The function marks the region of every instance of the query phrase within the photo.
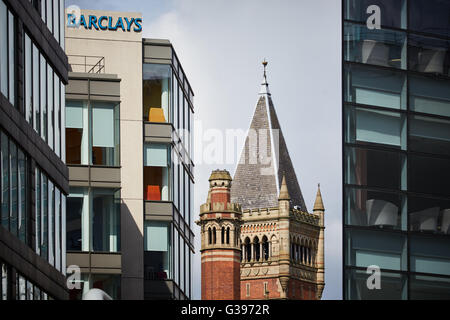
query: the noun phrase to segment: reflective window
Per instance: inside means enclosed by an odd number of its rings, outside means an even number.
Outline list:
[[[450,37],[450,21],[448,15],[450,11],[450,3],[446,0],[408,0],[409,14],[409,28],[415,31],[438,34],[444,36]]]
[[[41,109],[41,136],[44,141],[47,141],[47,120],[48,122],[47,109],[47,64],[45,59],[42,54],[40,54],[40,87]]]
[[[26,191],[27,187],[26,182],[26,159],[24,153],[18,148],[18,210],[18,229],[19,239],[21,239],[25,244],[27,240],[27,213],[26,206],[27,202]]]
[[[407,266],[407,253],[406,236],[398,233],[391,233],[384,231],[378,231],[356,230],[346,229],[345,234],[345,256],[346,265],[366,268],[372,265],[378,265],[381,269],[396,270],[406,270]]]
[[[48,259],[49,263],[53,266],[55,266],[55,250],[54,252],[55,236],[54,232],[55,230],[55,223],[54,190],[54,185],[49,179],[48,184]]]
[[[389,228],[406,230],[406,196],[396,194],[363,189],[345,188],[345,202],[344,207],[346,225],[363,226],[367,226],[384,229]]]
[[[450,300],[450,278],[443,278],[428,276],[416,275],[418,276],[412,276],[410,280],[410,289],[411,287],[410,299],[415,300]]]
[[[450,155],[450,121],[448,120],[418,116],[412,116],[409,118],[410,134],[410,150],[445,155]]]
[[[143,64],[143,113],[144,121],[155,122],[169,122],[169,99],[171,83],[171,68],[169,65],[147,64]]]
[[[407,277],[404,275],[388,272],[381,272],[381,288],[376,290],[370,290],[367,286],[367,282],[370,275],[364,270],[346,270],[346,295],[345,299],[350,300],[397,300],[406,299],[407,295]]]
[[[92,205],[92,241],[93,245],[92,250],[99,252],[120,252],[120,194],[111,189],[101,189],[93,188],[91,192]]]
[[[406,149],[406,117],[400,113],[360,108],[356,108],[351,106],[345,106],[345,139],[347,143],[370,144],[378,144],[397,148]]]
[[[33,126],[33,95],[32,88],[33,84],[32,59],[32,43],[28,35],[25,32],[25,46],[24,50],[25,62],[24,68],[25,68],[24,72],[25,78],[25,119]]]
[[[41,190],[42,194],[41,199],[42,208],[41,213],[41,250],[40,248],[41,255],[44,259],[48,259],[48,254],[49,238],[48,231],[49,233],[48,223],[49,219],[48,218],[49,211],[48,204],[49,206],[48,195],[48,178],[42,172],[41,177],[41,184],[42,182]]]
[[[15,80],[15,70],[16,66],[15,59],[15,20],[14,16],[7,8],[3,1],[0,1],[0,91],[9,100],[11,104],[15,105],[15,91],[16,87]]]
[[[169,201],[169,185],[170,159],[170,148],[168,145],[160,144],[144,144],[144,190],[145,200],[150,201]]]
[[[119,105],[115,103],[93,101],[92,104],[92,164],[94,165],[119,166],[119,147],[120,135],[119,130],[120,124]]]
[[[371,5],[375,5],[379,7],[381,14],[381,25],[386,27],[405,28],[406,26],[406,0],[345,0],[345,19],[366,23],[369,18],[373,15],[373,10],[369,10]]]
[[[32,62],[33,66],[33,103],[34,117],[33,115],[34,128],[39,135],[41,131],[41,126],[40,103],[40,88],[39,86],[40,82],[39,65],[40,67],[39,55],[39,51],[37,47],[33,43],[33,58]]]
[[[70,194],[67,198],[67,220],[66,243],[67,251],[89,251],[89,197],[87,188],[70,188]]]
[[[344,30],[344,50],[345,60],[349,61],[402,69],[406,69],[406,36],[404,32],[395,31],[386,29],[378,30],[379,29],[370,30],[365,25],[345,23]]]
[[[446,200],[440,199],[408,196],[408,205],[410,229],[412,231],[416,231],[430,233],[438,233],[450,235],[450,200]]]
[[[9,164],[9,141],[7,136],[2,132],[1,133],[1,193],[1,223],[4,228],[8,230],[9,226],[10,189]]]
[[[450,48],[450,40],[443,40],[413,35],[410,35],[408,40],[409,62],[409,69],[415,71],[426,73],[435,74],[433,75],[439,74],[449,76],[450,64],[448,57],[448,53]]]
[[[35,251],[39,256],[40,254],[41,231],[41,214],[42,206],[41,201],[42,203],[41,180],[41,173],[39,169],[40,168],[36,168],[35,173],[35,238],[36,236],[35,242],[36,244]]]
[[[422,236],[412,236],[410,240],[410,268],[412,272],[431,273],[445,275],[450,275],[450,238],[444,239]]]
[[[0,286],[1,290],[1,294],[0,299],[3,300],[8,300],[8,269],[6,264],[0,264],[1,280]]]
[[[345,147],[345,166],[346,168],[345,183],[366,186],[379,187],[393,189],[406,189],[406,176],[407,172],[406,157],[399,153],[366,149]]]
[[[372,68],[355,66],[345,66],[345,73],[344,85],[345,93],[345,101],[354,103],[371,105],[375,106],[399,109],[406,109],[406,78],[403,74],[392,71],[378,70]]]
[[[54,124],[55,146],[54,150],[57,156],[60,157],[61,153],[61,138],[60,131],[61,133],[60,118],[60,81],[56,74],[55,73],[54,82]]]
[[[57,187],[55,187],[55,192],[54,196],[55,204],[54,203],[55,208],[54,213],[55,211],[55,218],[54,216],[55,224],[54,230],[55,238],[55,268],[60,271],[61,271],[61,220],[61,193]]]
[[[450,90],[447,89],[450,87],[450,81],[439,79],[439,80],[426,77],[410,76],[410,86],[409,90],[410,108],[413,111],[438,115],[441,115],[450,117]]]
[[[410,174],[408,182],[409,182],[408,191],[439,195],[450,195],[450,161],[447,159],[442,159],[419,156],[411,156],[408,157]]]
[[[11,201],[10,212],[10,227],[9,229],[11,233],[17,236],[18,229],[18,208],[19,210],[18,203],[18,169],[17,146],[10,140],[10,188],[11,192],[10,197]]]
[[[88,107],[87,102],[67,100],[66,105],[66,130],[66,160],[67,164],[82,164],[87,165],[89,162],[89,139],[88,130],[89,126],[88,123],[89,119],[88,114]]]
[[[47,114],[48,120],[47,125],[47,132],[48,138],[47,140],[48,144],[53,151],[54,149],[54,121],[53,123],[54,117],[54,99],[53,92],[54,94],[53,87],[53,78],[54,74],[52,69],[50,65],[48,65],[47,68],[47,95],[48,99],[47,104]]]
[[[171,257],[172,252],[171,247],[171,224],[167,222],[149,221],[144,221],[144,248],[145,252],[144,254],[145,276],[146,280],[158,280],[173,279],[170,265],[172,264]]]

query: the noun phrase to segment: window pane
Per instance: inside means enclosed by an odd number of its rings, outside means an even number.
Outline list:
[[[1,195],[1,224],[7,231],[9,228],[9,215],[10,197],[9,160],[9,141],[7,136],[1,131],[1,188],[2,186]]]
[[[383,231],[378,231],[356,230],[346,229],[345,232],[346,258],[345,256],[346,265],[366,268],[372,265],[378,266],[382,269],[395,270],[406,270],[407,265],[406,236],[396,233],[391,233]]]
[[[406,34],[402,32],[390,30],[380,30],[376,29],[372,30],[368,29],[366,25],[355,24],[349,23],[345,23],[344,30],[344,40],[345,60],[349,61],[402,69],[406,69]]]
[[[450,195],[450,161],[447,159],[436,159],[428,157],[418,156],[410,156],[408,160],[410,173],[409,176],[409,185],[408,190],[411,191],[439,195]]]
[[[89,251],[89,207],[88,192],[87,188],[70,188],[70,194],[67,199],[67,221],[66,232],[67,238],[66,245],[67,251]]]
[[[409,121],[410,127],[410,149],[416,151],[438,154],[450,155],[450,121],[441,119],[437,119],[419,116],[412,116]]]
[[[48,108],[47,112],[48,120],[48,128],[47,126],[48,134],[48,144],[53,151],[54,149],[54,128],[53,124],[54,114],[54,105],[53,103],[54,99],[53,92],[54,94],[53,87],[53,71],[49,64],[47,70],[47,87]]]
[[[401,274],[384,272],[381,273],[381,288],[378,290],[369,290],[367,286],[367,281],[370,276],[366,271],[358,270],[346,270],[345,273],[347,290],[345,299],[350,300],[405,300],[407,297],[407,277]]]
[[[18,224],[19,238],[24,242],[26,242],[27,229],[27,225],[26,204],[27,203],[26,198],[26,159],[24,154],[19,148],[18,153],[18,203],[19,207],[18,216]]]
[[[54,235],[55,230],[55,226],[54,195],[54,185],[49,179],[48,184],[48,248],[49,262],[53,267],[55,264],[55,258],[54,253],[55,255],[54,247],[55,233]]]
[[[2,294],[0,298],[2,299],[0,300],[8,300],[8,272],[7,267],[4,263],[0,265],[1,269],[1,284],[2,290],[1,294]]]
[[[426,236],[412,236],[410,242],[410,267],[412,272],[431,273],[446,275],[450,275],[450,239],[428,237]]]
[[[87,102],[67,100],[66,105],[66,158],[67,164],[82,164],[87,165],[89,161],[88,160],[89,155],[88,150],[89,141],[88,132],[88,109]]]
[[[447,76],[449,75],[449,65],[446,59],[450,46],[450,40],[443,40],[412,35],[410,35],[408,40],[409,62],[409,69],[415,71],[434,74],[442,74]]]
[[[450,116],[450,90],[448,89],[450,86],[450,81],[441,79],[438,80],[427,77],[410,76],[410,109],[417,112],[428,113],[437,115]]]
[[[11,196],[10,219],[10,232],[15,235],[17,235],[18,220],[18,166],[17,149],[16,145],[12,142],[10,142],[10,168],[11,190]]]
[[[178,118],[178,82],[177,78],[174,73],[173,78],[173,99],[172,118],[172,122],[175,128],[177,128]]]
[[[1,33],[0,40],[0,81],[1,93],[6,97],[8,97],[8,23],[8,18],[7,20],[8,15],[7,8],[3,1],[0,1],[0,35]]]
[[[345,19],[366,23],[367,19],[373,14],[371,9],[368,14],[368,8],[372,5],[377,5],[380,9],[382,17],[381,21],[381,25],[387,27],[406,28],[406,0],[345,0]]]
[[[412,276],[410,282],[410,299],[415,300],[450,300],[450,278],[442,278],[426,276]]]
[[[107,165],[111,166],[118,165],[118,141],[117,136],[119,133],[117,132],[116,119],[119,119],[118,110],[114,104],[110,103],[94,102],[92,106],[92,144],[93,148],[92,153],[92,164],[97,165]]]
[[[59,20],[60,25],[59,30],[60,28],[60,38],[59,43],[63,50],[65,49],[65,15],[64,0],[60,0],[60,2],[59,6],[60,10],[59,16],[60,22]]]
[[[14,17],[11,12],[8,12],[9,34],[9,54],[8,52],[9,58],[9,100],[11,104],[15,105],[15,70],[16,66],[15,61],[15,30]]]
[[[364,226],[383,228],[389,228],[406,230],[406,197],[402,195],[361,189],[345,188],[345,219],[347,225]]]
[[[55,149],[54,149],[57,156],[60,157],[60,150],[61,146],[60,131],[61,130],[60,125],[60,86],[59,88],[60,83],[59,78],[55,73],[54,78],[54,125],[55,145]]]
[[[432,33],[450,37],[450,27],[448,14],[450,11],[450,3],[446,0],[409,0],[409,28],[416,31],[428,33]]]
[[[66,222],[66,209],[67,201],[66,197],[63,193],[62,196],[61,201],[61,253],[62,258],[61,261],[61,269],[63,274],[66,275],[66,229],[67,231]]]
[[[47,141],[47,123],[48,119],[47,112],[47,66],[46,61],[43,55],[41,53],[40,58],[40,84],[41,92],[40,90],[41,106],[41,137],[45,140],[43,141]]]
[[[41,215],[42,213],[41,224],[41,257],[47,260],[48,258],[48,221],[48,179],[43,173],[41,177],[42,189],[41,187],[42,195],[42,208]]]
[[[399,113],[359,108],[355,108],[351,106],[346,106],[345,125],[345,137],[347,143],[370,144],[382,144],[388,146],[396,147],[406,150],[406,125],[405,116]]]
[[[32,102],[33,104],[32,85],[33,85],[32,78],[33,73],[32,72],[32,44],[30,39],[25,32],[25,52],[24,50],[25,60],[24,72],[25,78],[25,117],[29,124],[33,125],[33,107]]]
[[[35,250],[38,255],[40,255],[41,230],[41,209],[42,203],[41,205],[42,200],[41,185],[41,175],[40,170],[36,167],[35,174],[35,208],[35,233],[36,241],[35,239],[36,246]]]
[[[148,201],[169,201],[169,171],[168,167],[169,163],[169,148],[167,145],[159,144],[146,144],[144,147],[144,189],[145,199]]]
[[[55,268],[60,271],[61,271],[61,194],[60,190],[56,187],[55,188],[55,232],[54,230],[55,238]]]
[[[393,189],[405,189],[406,185],[406,157],[399,153],[365,149],[345,147],[345,152],[345,183],[366,186],[379,187]]]
[[[66,138],[65,129],[66,117],[65,113],[66,113],[65,92],[65,85],[61,82],[60,81],[61,88],[60,95],[61,101],[61,105],[60,109],[61,117],[60,121],[61,125],[61,159],[65,164],[66,162]]]
[[[406,77],[400,73],[392,71],[380,70],[366,67],[352,66],[346,66],[344,83],[345,93],[345,101],[355,103],[399,109],[406,109]]]
[[[410,231],[431,232],[435,233],[437,232],[445,234],[450,234],[450,200],[434,199],[430,198],[414,197],[410,196],[408,199],[408,206],[410,226]]]
[[[170,82],[172,73],[169,65],[148,64],[144,64],[143,69],[143,113],[144,121],[155,122],[167,122],[169,119],[169,91],[171,84]]]
[[[40,82],[39,73],[39,63],[40,65],[39,56],[39,51],[37,47],[33,44],[33,99],[34,121],[34,129],[40,134],[41,127],[40,120],[41,122],[40,107],[40,93],[39,80]]]
[[[92,227],[93,247],[93,251],[108,252],[120,252],[120,195],[114,193],[114,190],[108,189],[93,189],[92,193]]]
[[[53,33],[56,40],[59,44],[59,10],[59,0],[51,0],[49,1],[53,1],[53,21],[54,31]]]
[[[51,33],[53,33],[53,0],[46,0],[47,6],[47,15],[46,13],[47,19],[47,25]]]
[[[108,294],[113,300],[121,300],[121,279],[120,275],[107,275],[95,274],[91,274],[89,283],[91,283],[93,288],[97,288],[102,290]]]

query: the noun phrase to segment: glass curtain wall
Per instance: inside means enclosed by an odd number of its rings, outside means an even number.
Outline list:
[[[344,15],[343,28],[343,162],[344,284],[344,299],[449,299],[450,267],[450,190],[450,25],[446,16],[450,8],[450,2],[439,0],[343,0]],[[372,265],[380,267],[382,272],[382,290],[368,290],[366,282],[368,275],[365,270]]]

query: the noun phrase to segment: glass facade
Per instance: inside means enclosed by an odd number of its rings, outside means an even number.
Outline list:
[[[343,102],[342,106],[343,124],[343,188],[344,276],[343,287],[344,299],[449,299],[450,267],[450,98],[450,27],[448,20],[449,0],[343,0]],[[381,290],[369,290],[367,283],[369,266],[378,266],[381,270]]]
[[[41,15],[42,19],[58,43],[64,50],[65,36],[65,14],[64,16],[65,8],[65,0],[41,0],[39,9],[39,2],[35,0],[29,0],[35,7]]]
[[[172,124],[172,143],[166,144],[155,142],[144,142],[144,202],[169,202],[173,204],[173,218],[171,222],[146,220],[144,224],[144,265],[146,281],[172,281],[176,287],[171,294],[171,299],[189,299],[192,295],[192,272],[191,267],[193,247],[193,234],[191,230],[193,217],[193,162],[192,158],[193,104],[193,94],[189,84],[175,53],[173,53],[171,64],[161,64],[143,63],[143,120],[145,125],[155,125],[163,123]],[[152,299],[158,298],[157,294],[149,293]]]

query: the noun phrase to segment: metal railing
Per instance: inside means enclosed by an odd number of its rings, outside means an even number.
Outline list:
[[[105,73],[105,57],[99,56],[72,55],[68,55],[68,61],[72,72],[76,72],[95,73],[99,74],[100,73]]]

